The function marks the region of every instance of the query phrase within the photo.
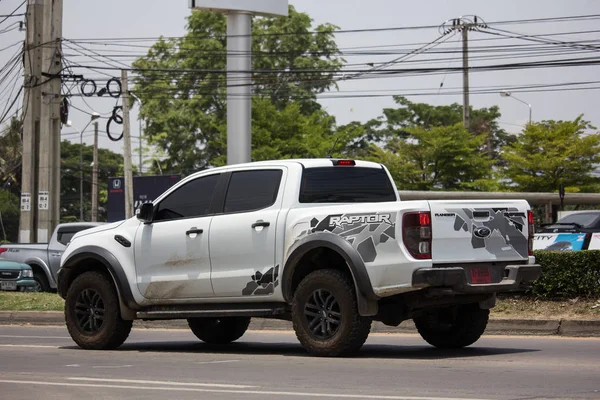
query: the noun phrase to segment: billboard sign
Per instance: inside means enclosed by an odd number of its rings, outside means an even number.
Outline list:
[[[585,238],[585,233],[539,233],[534,235],[534,250],[546,250],[565,251],[582,250]]]
[[[181,179],[181,175],[161,175],[157,176],[133,176],[134,207],[133,216],[140,206],[145,203],[151,202],[158,197]],[[125,201],[124,192],[125,186],[123,177],[116,177],[108,179],[107,222],[113,222],[125,219]]]

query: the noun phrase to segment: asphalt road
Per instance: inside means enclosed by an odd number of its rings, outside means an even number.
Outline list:
[[[64,328],[0,326],[0,398],[8,400],[25,399],[237,399],[380,399],[399,400],[446,399],[600,399],[600,339],[579,338],[486,336],[470,348],[454,351],[435,350],[415,335],[372,335],[358,357],[341,359],[316,358],[307,356],[291,332],[249,332],[237,343],[221,348],[202,344],[187,330],[134,330],[128,341],[118,351],[88,351],[77,349]]]

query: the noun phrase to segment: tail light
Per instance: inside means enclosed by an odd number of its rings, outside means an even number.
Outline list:
[[[431,218],[430,212],[415,212],[404,214],[402,223],[403,231],[403,243],[411,255],[416,259],[431,259],[431,245],[432,241]]]
[[[7,248],[0,247],[0,255],[8,250]]]
[[[533,213],[530,209],[527,213],[528,225],[528,252],[529,256],[533,256],[533,251],[534,235],[535,231],[534,222],[535,222]]]

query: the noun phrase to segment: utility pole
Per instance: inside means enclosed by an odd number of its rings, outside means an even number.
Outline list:
[[[62,0],[46,0],[43,13],[44,17],[42,41],[42,69],[40,130],[38,156],[39,166],[37,202],[38,206],[37,215],[37,242],[46,242],[60,219],[60,140],[61,118],[60,114],[61,94],[62,50],[61,46],[62,26]]]
[[[142,124],[142,120],[140,116],[139,123],[139,168],[138,175],[141,176],[143,175],[142,171],[143,165],[143,151],[142,147],[143,143]]]
[[[22,181],[20,206],[21,210],[19,225],[19,243],[28,243],[37,242],[37,222],[38,164],[38,149],[40,137],[41,99],[42,42],[43,30],[44,3],[37,1],[29,1],[27,8],[26,42],[24,49],[24,88],[25,88],[23,105],[24,113],[22,161]]]
[[[125,216],[127,219],[133,217],[133,185],[132,162],[131,145],[129,108],[130,96],[128,86],[127,71],[122,69],[121,74],[122,97],[123,117],[123,128],[124,150],[124,169],[125,191]]]
[[[94,123],[94,136],[93,155],[92,178],[92,186],[91,193],[92,197],[91,202],[91,222],[97,222],[98,208],[98,123],[96,120]]]
[[[463,120],[464,126],[468,129],[470,126],[470,113],[469,90],[469,83],[468,60],[468,29],[462,28],[462,37],[463,59]]]
[[[134,100],[138,102],[139,108],[138,121],[139,119],[139,137],[138,135],[139,143],[138,154],[139,158],[138,175],[141,176],[142,174],[143,163],[142,142],[143,144],[142,124],[141,111],[143,103],[142,103],[141,99],[132,92],[130,92],[130,96],[134,98]]]
[[[463,123],[467,130],[470,126],[470,113],[469,90],[469,81],[468,32],[482,28],[488,27],[480,17],[472,15],[473,16],[463,16],[446,21],[440,28],[440,29],[444,35],[451,32],[460,31],[462,36],[463,64]]]

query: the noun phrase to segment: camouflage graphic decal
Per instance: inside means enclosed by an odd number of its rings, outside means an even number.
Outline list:
[[[242,295],[246,296],[251,295],[265,295],[274,294],[274,289],[278,286],[278,282],[279,264],[273,268],[269,268],[266,272],[262,273],[260,271],[256,271],[255,274],[250,277],[251,281],[247,283],[246,287],[242,291]]]
[[[472,233],[471,244],[474,249],[481,248],[485,248],[488,252],[501,258],[517,255],[524,257],[528,257],[528,239],[525,234],[524,229],[526,222],[527,224],[526,214],[513,207],[508,208],[476,208],[446,209],[447,212],[454,214],[455,219],[454,224],[454,231],[463,231]]]
[[[311,229],[303,232],[295,239],[298,240],[306,235],[317,232],[327,231],[340,236],[349,242],[358,252],[365,262],[371,262],[375,260],[377,256],[377,246],[388,241],[390,239],[395,239],[395,227],[396,213],[371,213],[367,214],[344,214],[330,215],[320,220],[313,218],[310,222]]]

